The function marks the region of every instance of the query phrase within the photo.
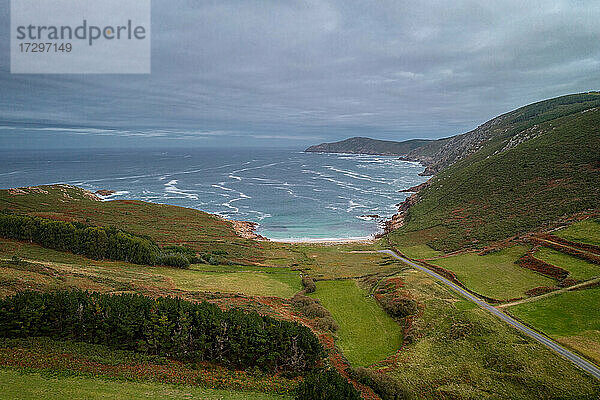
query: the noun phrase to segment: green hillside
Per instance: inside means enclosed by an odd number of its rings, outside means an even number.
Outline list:
[[[102,201],[91,193],[77,187],[66,185],[49,185],[26,188],[0,190],[0,211],[32,216],[108,227],[112,226],[137,235],[148,236],[161,246],[170,245],[186,245],[199,252],[219,251],[225,253],[228,259],[238,262],[254,262],[261,259],[260,253],[252,240],[244,239],[237,235],[231,223],[217,216],[198,210],[168,205],[129,200]]]
[[[475,153],[495,140],[506,140],[515,136],[519,139],[526,139],[531,137],[531,132],[527,132],[527,130],[545,122],[585,110],[600,106],[600,93],[596,92],[567,95],[534,103],[501,115],[481,125],[475,129],[466,133],[437,141],[415,149],[407,154],[406,159],[420,162],[427,166],[424,175],[433,175],[453,164]],[[521,132],[525,133],[519,136]]]
[[[438,173],[431,181],[430,185],[419,193],[419,201],[407,211],[404,226],[389,235],[391,242],[397,244],[415,237],[437,250],[452,251],[465,246],[481,245],[531,231],[555,222],[561,217],[592,209],[599,209],[600,192],[600,94],[595,93],[561,97],[531,105],[513,112],[494,128],[495,133],[479,150]]]
[[[411,151],[433,142],[440,142],[430,140],[414,139],[401,142],[380,140],[373,139],[362,137],[354,137],[342,141],[331,143],[324,143],[309,147],[304,151],[308,152],[343,153],[366,154],[389,155],[406,155]]]

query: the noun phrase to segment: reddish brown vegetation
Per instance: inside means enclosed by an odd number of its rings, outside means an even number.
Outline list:
[[[561,268],[545,262],[538,259],[527,253],[517,261],[517,264],[524,268],[526,268],[538,272],[542,274],[561,281],[569,275],[568,271]]]
[[[578,281],[572,278],[567,278],[559,282],[560,286],[562,287],[569,287],[574,285],[577,284]]]
[[[537,296],[545,294],[554,291],[556,288],[545,286],[539,286],[541,287],[536,287],[528,290],[524,293],[528,296]]]
[[[255,390],[291,394],[296,387],[298,379],[287,379],[277,375],[272,375],[265,379],[258,379],[243,371],[237,371],[228,369],[208,363],[197,363],[197,367],[193,368],[179,361],[169,360],[168,364],[161,364],[149,362],[141,363],[123,363],[115,364],[96,361],[79,354],[64,353],[38,349],[16,348],[2,347],[0,351],[0,366],[40,369],[57,371],[66,370],[130,380],[143,381],[149,380],[163,383],[197,385],[212,388],[225,388],[243,390]]]

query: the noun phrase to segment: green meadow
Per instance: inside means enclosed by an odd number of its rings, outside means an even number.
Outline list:
[[[402,344],[402,331],[400,325],[383,311],[373,298],[364,290],[358,287],[354,280],[339,280],[335,281],[317,281],[317,290],[312,296],[319,299],[321,303],[329,310],[340,327],[337,333],[338,339],[337,343],[344,355],[353,366],[363,366],[372,364],[394,354]]]
[[[438,259],[431,262],[455,273],[459,280],[469,288],[479,294],[501,300],[524,297],[527,290],[540,286],[553,286],[557,283],[554,280],[532,271],[521,267],[514,263],[528,250],[525,246],[519,245],[481,256],[476,253],[467,253]]]

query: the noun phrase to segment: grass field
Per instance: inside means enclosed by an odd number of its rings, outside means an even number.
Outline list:
[[[566,228],[553,232],[552,233],[557,236],[571,241],[585,243],[600,246],[600,219],[591,218],[586,220],[574,223]]]
[[[600,265],[594,264],[573,256],[545,247],[541,247],[535,252],[534,256],[539,259],[546,262],[562,268],[569,271],[571,278],[578,280],[586,280],[591,278],[600,276]]]
[[[393,232],[387,236],[393,246],[395,246],[401,253],[410,258],[417,259],[424,259],[442,256],[444,253],[434,249],[425,243],[434,240],[439,236],[443,235],[443,233],[436,229],[429,229],[427,230],[412,232],[404,232],[401,234],[397,234]]]
[[[481,256],[474,253],[470,253],[437,259],[433,263],[454,272],[460,281],[470,289],[482,295],[501,300],[523,297],[528,289],[540,286],[553,286],[557,283],[551,279],[527,269],[520,267],[514,262],[527,252],[527,248],[523,246],[514,246],[500,251]]]
[[[443,255],[443,253],[432,249],[432,248],[425,244],[417,244],[419,245],[405,246],[399,246],[397,247],[401,252],[403,254],[410,258],[415,259],[424,259],[437,257]]]
[[[509,308],[509,312],[522,320],[561,342],[562,342],[600,363],[600,312],[599,308],[600,302],[600,288],[593,288],[584,290],[570,291],[534,302],[520,304]]]
[[[19,267],[6,262],[0,262],[0,294],[9,294],[28,287],[56,289],[67,287],[80,287],[86,289],[102,291],[144,291],[153,288],[167,292],[173,289],[196,292],[201,291],[236,293],[253,296],[275,296],[288,298],[302,289],[299,272],[281,267],[192,265],[190,269],[179,269],[171,267],[146,266],[120,262],[91,260],[81,256],[44,248],[38,245],[4,239],[0,239],[0,259],[8,260],[15,255],[25,260],[37,261],[35,269],[33,265]]]
[[[5,399],[20,399],[25,400],[50,399],[63,400],[78,399],[121,399],[125,400],[136,399],[182,399],[223,400],[260,400],[291,399],[292,397],[271,394],[223,390],[207,389],[191,386],[173,385],[154,383],[130,382],[107,380],[95,377],[69,376],[53,376],[47,373],[29,372],[24,372],[8,369],[0,369],[0,392]]]
[[[329,310],[340,327],[337,333],[338,337],[336,343],[342,351],[344,355],[353,366],[362,366],[371,364],[395,353],[400,347],[402,343],[402,333],[400,325],[385,313],[372,297],[357,286],[356,282],[352,280],[345,280],[341,281],[317,281],[317,290],[312,296],[318,298],[325,307]]]
[[[377,252],[381,245],[380,243],[366,244],[359,243],[338,245],[324,244],[294,244],[272,243],[260,243],[266,256],[265,263],[269,265],[287,266],[307,271],[312,277],[325,279],[357,277],[382,272],[391,272],[401,265],[393,258]]]
[[[273,296],[285,298],[291,297],[302,289],[299,272],[291,271],[287,268],[275,267],[220,266],[202,265],[193,265],[187,270],[168,268],[152,267],[159,268],[157,274],[169,277],[177,287],[186,290],[198,290],[216,292],[241,293],[246,295]]]
[[[398,355],[379,365],[385,373],[393,377],[404,387],[420,399],[488,400],[497,399],[526,400],[553,399],[591,399],[600,397],[600,382],[575,368],[568,362],[536,342],[523,336],[505,323],[416,270],[405,270],[400,275],[405,282],[403,289],[408,290],[417,301],[422,304],[423,312],[412,324],[412,336],[419,338],[406,344]]]

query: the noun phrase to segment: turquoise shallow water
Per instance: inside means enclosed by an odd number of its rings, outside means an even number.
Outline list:
[[[397,204],[409,195],[398,191],[423,182],[427,179],[418,175],[424,168],[416,163],[401,161],[396,157],[305,153],[293,150],[236,149],[110,150],[0,152],[0,188],[57,183],[70,183],[90,190],[107,189],[118,191],[108,199],[136,199],[195,208],[233,219],[259,222],[258,233],[273,239],[314,239],[367,237],[377,232],[380,219],[366,216],[374,214],[386,219],[395,212]]]

